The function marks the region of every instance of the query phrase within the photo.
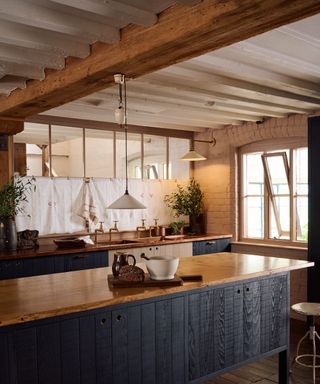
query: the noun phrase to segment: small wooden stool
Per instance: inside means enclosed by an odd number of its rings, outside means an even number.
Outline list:
[[[311,317],[312,321],[312,325],[310,325],[309,329],[306,333],[300,340],[297,346],[297,350],[295,360],[296,363],[306,367],[313,367],[313,383],[315,383],[315,377],[316,379],[315,370],[316,368],[320,368],[320,364],[316,365],[316,358],[320,359],[320,355],[317,355],[316,348],[316,338],[320,341],[320,337],[315,328],[315,317],[320,315],[320,303],[303,302],[303,303],[294,304],[291,308],[296,312],[303,315]],[[299,355],[299,350],[302,342],[308,337],[312,341],[313,347],[313,354],[303,354]],[[313,364],[306,364],[300,360],[306,357],[313,357]]]

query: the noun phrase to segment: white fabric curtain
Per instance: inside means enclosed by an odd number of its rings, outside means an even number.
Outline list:
[[[85,230],[85,220],[80,213],[85,203],[83,196],[84,180],[80,178],[57,178],[37,177],[35,181],[35,191],[28,194],[28,201],[24,206],[25,212],[16,216],[17,231],[28,229],[37,229],[40,235],[59,233],[71,233]],[[109,210],[105,208],[123,194],[125,189],[125,179],[90,179],[87,198],[94,207],[97,218],[97,224],[89,221],[91,232],[97,227],[102,220],[107,231],[113,225],[113,221],[117,219],[119,230],[134,230],[141,222],[141,218],[146,219],[146,226],[152,225],[155,218],[159,219],[159,224],[167,224],[173,221],[172,213],[163,202],[164,196],[176,190],[177,182],[172,180],[142,180],[129,179],[129,192],[148,208],[143,210]],[[187,181],[179,181],[178,183],[184,185]]]

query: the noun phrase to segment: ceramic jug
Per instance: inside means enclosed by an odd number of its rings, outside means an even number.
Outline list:
[[[121,252],[116,252],[114,255],[114,260],[112,266],[112,271],[114,276],[117,277],[121,268],[126,265],[129,265],[129,258],[131,257],[133,260],[133,265],[137,264],[136,263],[136,260],[134,256],[130,254]]]

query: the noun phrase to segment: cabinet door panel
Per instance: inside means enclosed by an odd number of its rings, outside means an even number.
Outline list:
[[[261,316],[260,299],[260,281],[244,284],[244,354],[245,358],[249,358],[260,353],[260,342],[261,338],[260,333]]]
[[[92,383],[96,383],[96,355],[95,351],[96,343],[95,326],[96,328],[95,320],[94,316],[81,317],[79,322],[80,330],[80,352],[81,382],[83,384]]]
[[[60,344],[60,325],[58,322],[56,323],[40,326],[37,329],[38,360],[39,384],[56,384],[61,382],[61,373]]]
[[[155,318],[156,314],[155,310],[155,306],[155,303],[145,304],[141,306],[141,353],[142,375],[142,384],[156,384],[156,361],[155,338],[156,331],[155,324]]]
[[[80,362],[79,339],[79,319],[75,318],[77,319],[73,319],[62,321],[60,325],[61,349],[62,373],[62,384],[80,384]]]
[[[112,383],[112,331],[111,312],[107,312],[95,316],[95,320],[96,350],[96,372],[97,384],[101,384]]]
[[[121,384],[128,383],[128,317],[127,310],[121,310],[117,311],[112,311],[112,343],[113,365],[113,384]]]
[[[6,334],[1,334],[0,332],[0,359],[1,363],[0,376],[0,383],[6,384],[10,384],[11,383],[10,379],[9,364],[9,350],[8,335]]]
[[[37,356],[36,328],[29,328],[25,329],[18,330],[13,333],[13,340],[12,342],[13,346],[12,350],[13,356],[13,361],[15,365],[15,369],[16,379],[17,383],[30,384],[38,383]]]

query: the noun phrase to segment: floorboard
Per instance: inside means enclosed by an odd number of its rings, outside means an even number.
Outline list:
[[[274,384],[278,383],[278,359],[276,355],[268,358],[257,361],[244,367],[225,374],[205,382],[205,384]],[[290,375],[290,384],[313,384],[312,375],[312,369],[300,366],[294,363],[291,368],[292,372]],[[291,323],[290,336],[291,344],[290,348],[291,352],[291,359],[295,357],[297,343],[306,331],[306,323],[292,319]],[[301,352],[305,353],[310,353],[311,349],[310,341],[306,341]],[[320,383],[320,369],[317,369],[316,374],[316,383]],[[320,352],[320,344],[318,344],[317,348]]]

